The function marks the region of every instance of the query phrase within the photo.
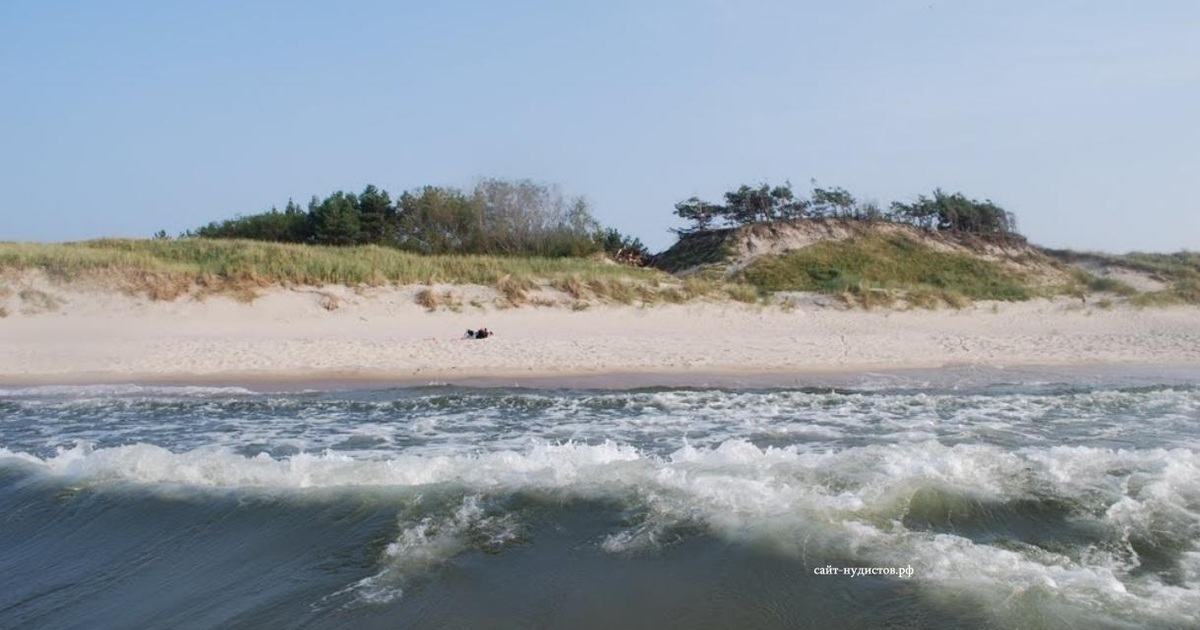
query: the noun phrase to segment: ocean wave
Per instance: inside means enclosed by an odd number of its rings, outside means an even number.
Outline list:
[[[99,493],[156,494],[198,501],[218,496],[264,495],[288,505],[383,496],[396,508],[395,527],[376,549],[371,571],[330,596],[327,605],[382,605],[402,597],[414,584],[462,554],[502,552],[540,532],[536,505],[613,505],[587,543],[606,557],[657,555],[686,540],[704,536],[805,566],[833,559],[855,567],[913,567],[911,587],[932,600],[967,598],[1013,627],[1045,627],[1047,619],[1193,627],[1200,623],[1200,447],[1193,427],[1200,414],[1200,393],[1193,387],[1141,387],[1124,389],[1016,392],[647,390],[560,392],[450,389],[249,396],[241,392],[155,398],[145,392],[81,398],[52,394],[0,399],[0,472],[17,471],[39,482]]]
[[[388,603],[402,596],[408,584],[427,576],[448,560],[470,549],[494,552],[514,541],[520,536],[521,524],[514,513],[498,513],[479,495],[469,495],[445,512],[434,514],[401,515],[398,524],[399,531],[394,540],[387,545],[380,557],[378,572],[333,593],[322,600],[318,605],[325,606],[340,602],[343,608],[359,604],[379,605]]]
[[[877,445],[822,452],[756,446],[744,440],[730,440],[710,448],[686,445],[663,457],[620,444],[539,443],[525,450],[454,456],[398,456],[376,461],[332,452],[277,458],[264,454],[248,457],[215,447],[177,453],[145,443],[97,450],[82,444],[45,458],[0,449],[0,460],[76,485],[112,488],[250,489],[289,493],[317,489],[342,493],[384,488],[420,493],[423,488],[456,488],[466,497],[458,504],[400,519],[397,536],[379,558],[379,571],[346,591],[364,602],[377,602],[400,596],[411,577],[467,549],[469,539],[483,537],[502,545],[520,530],[518,515],[485,506],[490,497],[529,495],[557,501],[598,500],[617,502],[640,516],[595,543],[610,553],[646,552],[669,540],[672,528],[699,526],[710,535],[802,560],[811,554],[839,557],[868,566],[903,564],[914,568],[914,579],[939,594],[957,593],[979,599],[1006,616],[1047,599],[1080,615],[1097,608],[1118,616],[1132,609],[1175,623],[1200,622],[1200,584],[1197,580],[1197,544],[1200,540],[1200,454],[1186,449],[1115,450],[1086,447],[1029,448],[1011,452],[993,446],[925,443]],[[1022,519],[1042,531],[1087,529],[1072,545],[1051,544],[1021,533]],[[1167,555],[1154,570],[1146,571],[1151,552]]]

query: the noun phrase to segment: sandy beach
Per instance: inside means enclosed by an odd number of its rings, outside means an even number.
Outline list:
[[[1200,366],[1200,309],[1189,307],[1141,309],[1068,300],[977,304],[961,310],[849,310],[810,302],[794,308],[766,307],[733,303],[696,303],[647,307],[623,306],[497,308],[487,300],[487,288],[458,288],[483,297],[459,310],[428,311],[413,301],[419,287],[352,290],[344,287],[271,289],[249,304],[221,297],[160,302],[82,287],[40,286],[49,299],[44,309],[9,303],[9,315],[0,320],[0,380],[1,384],[135,382],[356,381],[412,384],[490,380],[505,382],[624,375],[622,385],[675,383],[692,375],[775,375],[781,378],[807,374],[972,366],[995,368],[1030,366]],[[465,330],[482,326],[495,330],[497,336],[483,340],[462,339]]]

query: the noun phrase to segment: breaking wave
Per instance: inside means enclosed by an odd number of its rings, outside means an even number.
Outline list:
[[[826,578],[813,584],[895,583],[936,610],[965,615],[964,600],[1000,627],[1194,627],[1200,623],[1200,464],[1194,428],[1200,419],[1200,394],[1191,386],[1024,392],[651,390],[628,392],[553,392],[429,390],[340,394],[293,394],[110,392],[93,399],[52,393],[6,395],[0,426],[0,483],[21,492],[43,489],[50,505],[66,496],[223,506],[221,514],[240,514],[246,503],[271,512],[339,509],[355,516],[329,517],[328,532],[349,517],[361,566],[308,601],[313,614],[347,614],[399,605],[465,565],[477,558],[504,557],[517,564],[535,549],[556,558],[591,550],[599,567],[642,566],[647,558],[682,559],[718,543],[786,570],[801,566],[809,578],[835,568],[892,570],[891,577]]]

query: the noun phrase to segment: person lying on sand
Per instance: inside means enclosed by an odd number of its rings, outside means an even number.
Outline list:
[[[468,329],[465,336],[466,338],[483,339],[494,335],[494,333],[485,327],[477,330]]]

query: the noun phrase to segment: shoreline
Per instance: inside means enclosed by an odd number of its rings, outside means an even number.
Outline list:
[[[1067,385],[1200,385],[1200,364],[1128,363],[1124,364],[1078,364],[989,366],[975,365],[917,366],[880,366],[855,369],[837,367],[778,370],[731,369],[721,370],[657,370],[557,373],[506,372],[429,374],[421,376],[374,371],[300,372],[250,372],[206,374],[122,374],[116,373],[48,375],[17,377],[0,374],[0,396],[7,390],[102,386],[243,388],[256,393],[290,393],[306,391],[349,391],[443,387],[488,389],[501,388],[540,390],[571,389],[594,390],[629,390],[659,388],[727,389],[775,389],[818,388],[873,389],[944,388],[1042,384]]]

